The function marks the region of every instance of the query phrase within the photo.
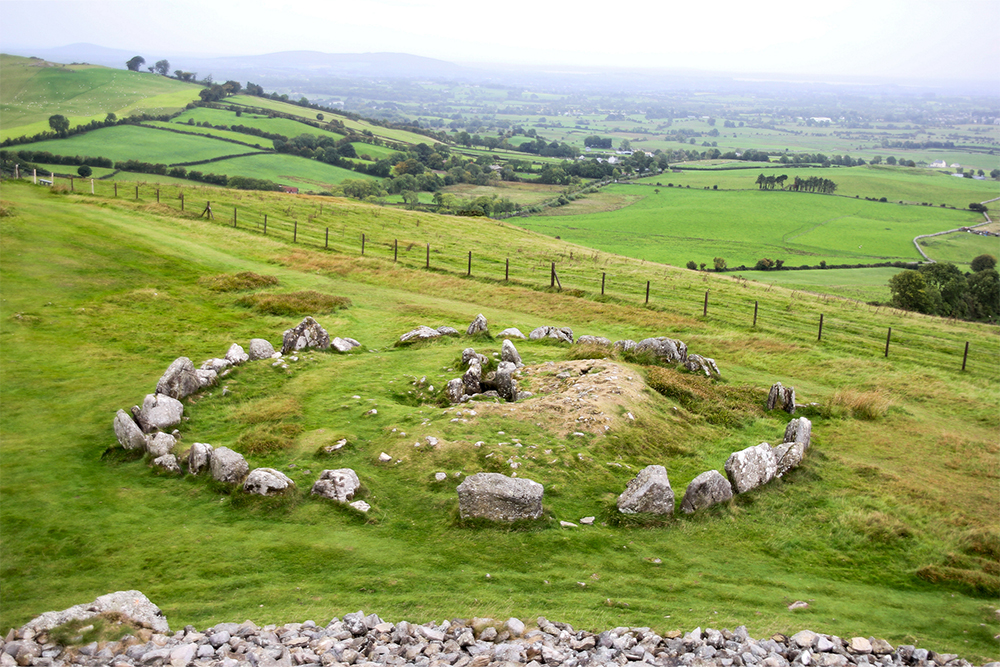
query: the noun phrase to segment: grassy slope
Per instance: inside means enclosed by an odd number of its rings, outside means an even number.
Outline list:
[[[689,260],[711,264],[714,257],[725,257],[730,267],[744,265],[752,267],[760,257],[781,258],[790,266],[817,265],[822,259],[830,263],[863,263],[900,260],[915,261],[921,259],[911,242],[914,236],[979,222],[982,217],[969,211],[894,205],[847,198],[787,192],[681,190],[661,187],[659,195],[643,186],[619,185],[607,190],[643,197],[626,208],[610,212],[575,216],[547,216],[517,220],[524,227],[611,252],[681,266]]]
[[[184,111],[171,122],[186,125],[191,118],[196,122],[208,122],[214,125],[242,125],[259,129],[268,132],[280,134],[292,138],[302,134],[308,134],[316,136],[327,136],[332,135],[338,138],[343,137],[339,133],[319,129],[291,119],[283,118],[275,118],[247,113],[237,116],[233,111],[200,107]]]
[[[237,174],[249,177],[266,179],[282,184],[295,186],[313,191],[325,190],[348,179],[369,180],[374,177],[324,163],[285,154],[265,154],[267,155],[247,156],[223,160],[209,165],[215,173]]]
[[[469,615],[544,615],[586,628],[647,624],[658,630],[745,625],[757,636],[806,628],[848,636],[870,634],[983,659],[996,656],[996,623],[988,599],[918,579],[916,568],[945,561],[973,529],[995,527],[997,463],[996,330],[861,308],[714,277],[655,269],[671,287],[669,307],[650,310],[616,299],[602,301],[407,267],[421,264],[406,253],[395,268],[386,258],[385,238],[431,239],[445,251],[475,242],[479,256],[512,254],[515,274],[543,277],[544,257],[560,260],[567,281],[582,264],[582,249],[509,229],[498,235],[488,223],[374,209],[328,198],[317,225],[338,221],[344,243],[368,229],[368,258],[315,251],[316,230],[292,247],[278,222],[269,236],[175,216],[166,206],[54,195],[41,188],[7,184],[3,197],[17,215],[0,219],[5,253],[0,318],[3,419],[1,627],[18,625],[42,610],[61,608],[115,589],[138,588],[163,607],[173,627],[247,618],[260,622],[323,619],[357,609],[417,621]],[[407,350],[390,347],[397,335],[420,323],[462,326],[481,310],[498,327],[552,323],[610,337],[670,334],[718,360],[728,381],[765,389],[777,378],[798,388],[800,400],[828,401],[836,388],[880,389],[894,404],[881,422],[815,417],[813,446],[804,467],[758,493],[661,528],[603,526],[567,531],[552,521],[596,514],[599,524],[613,517],[613,500],[633,472],[605,464],[665,464],[678,493],[701,470],[720,467],[727,451],[779,436],[785,419],[752,411],[736,432],[718,427],[656,395],[634,409],[637,426],[616,425],[610,436],[566,439],[515,418],[484,417],[454,424],[454,413],[415,403],[406,393],[414,376],[438,384],[449,378],[465,339]],[[198,361],[257,335],[273,340],[298,318],[265,316],[234,306],[235,295],[208,292],[197,278],[242,269],[279,275],[285,290],[315,289],[352,298],[353,308],[318,318],[334,334],[357,337],[369,351],[345,356],[308,353],[286,373],[264,362],[241,369],[224,381],[232,393],[188,401],[184,441],[231,445],[247,427],[234,419],[281,401],[303,432],[289,450],[250,461],[288,470],[304,492],[322,467],[352,466],[359,472],[374,510],[368,523],[352,513],[298,496],[289,501],[255,502],[198,480],[157,476],[140,463],[100,458],[111,443],[113,411],[139,401],[169,362],[182,353]],[[456,527],[455,479],[436,485],[435,470],[473,472],[529,450],[496,444],[516,438],[554,453],[523,461],[519,474],[544,482],[549,519],[540,530]],[[244,206],[305,217],[319,203],[308,199],[213,191]],[[528,363],[565,358],[562,347],[525,342],[518,346]],[[761,299],[763,316],[757,331],[729,316],[748,300]],[[865,336],[888,324],[899,338],[888,361]],[[601,255],[613,275],[634,277],[655,268]],[[959,375],[953,345],[973,339],[970,372]],[[351,443],[341,458],[323,459],[316,449],[343,436]],[[703,320],[695,295],[708,286],[719,309]],[[817,344],[812,326],[818,312],[826,312],[830,336]],[[426,434],[445,439],[436,453],[411,446]],[[388,468],[374,462],[380,450],[404,461]],[[811,601],[804,613],[785,610],[797,598]]]
[[[95,118],[103,120],[107,113],[113,112],[122,117],[135,113],[168,113],[182,109],[187,103],[197,99],[200,86],[177,81],[156,75],[87,65],[62,65],[2,54],[0,58],[0,76],[4,83],[0,97],[0,111],[4,120],[0,139],[29,135],[50,130],[47,121],[48,117],[57,113],[67,116],[73,125],[84,124]]]

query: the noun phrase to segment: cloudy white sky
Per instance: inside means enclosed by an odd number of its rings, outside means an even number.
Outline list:
[[[316,50],[330,53],[403,52],[463,63],[494,63],[672,68],[817,76],[872,76],[908,79],[970,79],[1000,82],[1000,0],[770,0],[766,2],[706,2],[672,0],[619,2],[556,2],[552,0],[502,0],[498,3],[461,0],[0,0],[0,45],[1,49],[56,47],[81,41],[165,58],[182,54],[252,55],[288,50]]]

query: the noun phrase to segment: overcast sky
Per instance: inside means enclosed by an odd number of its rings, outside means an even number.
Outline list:
[[[458,62],[670,68],[815,76],[873,76],[906,79],[966,79],[995,82],[1000,95],[1000,0],[772,0],[765,2],[555,2],[551,0],[503,0],[494,3],[469,0],[0,0],[0,49],[47,48],[82,42],[131,50],[150,59],[188,54],[215,55],[254,55],[289,50],[314,50],[330,53],[401,52]]]

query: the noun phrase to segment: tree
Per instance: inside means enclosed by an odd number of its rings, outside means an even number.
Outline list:
[[[974,273],[978,273],[982,271],[995,268],[998,260],[993,256],[989,254],[983,254],[974,258],[970,264],[970,267]]]
[[[316,119],[319,121],[323,121],[324,119],[324,114],[322,113],[317,113],[316,115]]]
[[[169,61],[165,59],[161,59],[154,64],[155,71],[159,74],[163,76],[168,76],[170,69],[170,65]]]
[[[109,123],[113,123],[117,122],[117,115],[113,112],[109,112],[106,117],[106,122]]]
[[[972,275],[968,280],[968,291],[974,301],[978,316],[982,319],[995,319],[1000,313],[1000,274],[994,269],[986,269]]]
[[[986,213],[989,209],[984,205],[977,202],[973,202],[968,205],[969,210],[977,212]]]
[[[60,114],[56,114],[49,117],[48,121],[51,128],[61,136],[65,136],[70,127],[70,121],[64,116]]]
[[[886,164],[891,165],[896,165],[897,161],[895,157],[891,156],[890,156],[885,159]]]
[[[92,173],[92,168],[87,165],[80,165],[77,170],[78,175],[85,178],[89,177]]]
[[[687,268],[691,270],[697,270],[697,263],[693,261],[688,261],[686,265]]]
[[[917,271],[909,270],[904,270],[891,277],[888,284],[892,295],[892,304],[899,308],[924,313],[931,312],[932,300],[929,294],[929,288],[922,274]]]
[[[146,62],[144,58],[137,55],[130,59],[126,63],[128,70],[133,71],[138,71],[141,66]]]
[[[992,169],[990,173],[990,177],[994,179],[1000,179],[1000,169]]]
[[[727,263],[725,259],[720,257],[717,257],[713,259],[714,264],[714,268],[716,272],[724,271],[727,267]]]

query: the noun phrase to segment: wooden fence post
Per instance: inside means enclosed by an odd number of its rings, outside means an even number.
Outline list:
[[[364,233],[362,233],[361,254],[363,256],[365,252],[365,243],[366,237]]]
[[[429,243],[427,243],[426,246],[426,254],[425,269],[429,269],[430,247]]]
[[[115,182],[114,185],[114,197],[117,197],[118,195],[118,191],[117,182]]]
[[[396,263],[398,258],[398,239],[394,239],[394,263]]]
[[[709,291],[707,290],[706,289],[704,300],[703,313],[703,317],[707,316],[708,299],[709,295]]]
[[[554,287],[555,285],[555,263],[553,262],[551,263],[550,274],[550,288]]]
[[[140,186],[136,185],[135,190],[135,200],[137,201],[139,198],[139,187]]]
[[[968,355],[969,347],[969,343],[968,340],[965,344],[964,357],[963,355],[962,369],[963,373],[966,369],[966,364]]]
[[[605,293],[605,284],[606,272],[602,272],[601,293],[603,297]]]
[[[267,233],[267,214],[264,214],[263,228],[263,232],[265,236]]]
[[[473,251],[469,251],[468,256],[468,263],[467,276],[471,276],[472,253],[472,252]]]
[[[328,249],[329,231],[329,227],[326,227],[325,238],[325,246],[324,244],[325,249]]]
[[[885,351],[884,355],[887,359],[889,353],[889,349],[892,329],[889,326],[886,341]]]
[[[181,212],[183,212],[184,211],[185,199],[183,192],[181,194],[180,192],[181,208]]]
[[[757,323],[758,307],[758,301],[755,301],[754,313],[753,320],[753,327],[755,328]]]
[[[649,301],[650,285],[650,281],[647,281],[646,290],[645,302],[647,305]]]
[[[90,180],[91,188],[91,194],[93,195],[95,194],[94,187],[94,179],[92,179]]]
[[[293,220],[293,242],[297,242],[297,220]]]
[[[819,323],[818,336],[817,341],[821,341],[822,337],[822,333],[824,316],[821,312]]]
[[[509,258],[507,258],[505,264],[505,281],[509,281]]]

